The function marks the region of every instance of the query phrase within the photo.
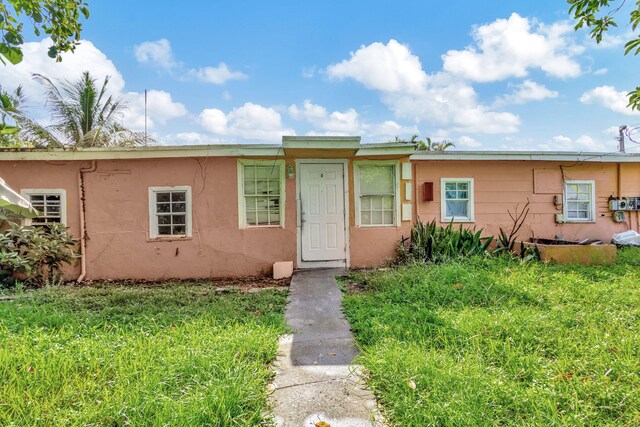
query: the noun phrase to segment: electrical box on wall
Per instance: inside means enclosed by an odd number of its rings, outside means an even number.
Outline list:
[[[562,214],[556,214],[555,217],[555,222],[561,224],[565,222],[564,215]]]
[[[423,193],[423,201],[427,202],[432,201],[433,201],[434,197],[434,186],[433,182],[424,182]]]
[[[609,200],[609,210],[614,211],[640,211],[640,196],[622,198],[610,196]]]
[[[610,199],[609,202],[609,210],[614,211],[618,211],[627,210],[629,205],[628,200],[625,198],[622,198],[618,199]]]

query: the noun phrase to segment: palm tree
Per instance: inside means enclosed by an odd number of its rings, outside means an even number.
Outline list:
[[[127,106],[121,97],[115,98],[107,93],[109,77],[105,78],[100,88],[87,70],[79,80],[73,82],[67,81],[56,83],[41,74],[34,74],[33,77],[45,86],[45,104],[50,110],[52,124],[44,127],[28,117],[21,108],[17,108],[11,115],[20,129],[19,138],[34,146],[58,148],[71,147],[98,147],[146,145],[147,139],[143,133],[129,130],[119,123]]]
[[[428,137],[426,138],[426,142],[418,139],[418,135],[414,134],[409,140],[405,140],[400,138],[396,136],[394,142],[398,143],[415,144],[418,151],[444,151],[448,148],[456,146],[452,141],[448,140],[443,140],[439,142],[433,141]]]

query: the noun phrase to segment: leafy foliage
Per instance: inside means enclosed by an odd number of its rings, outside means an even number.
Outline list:
[[[610,28],[618,27],[615,16],[622,8],[626,2],[621,0],[615,8],[612,4],[616,1],[606,0],[566,0],[570,6],[569,13],[577,21],[574,27],[576,31],[584,27],[590,29],[589,35],[599,44]],[[636,0],[635,4],[635,8],[630,10],[629,17],[629,25],[632,31],[636,31],[640,23],[640,0]],[[636,55],[640,54],[640,34],[635,34],[632,39],[625,43],[625,55],[632,53]],[[629,101],[628,106],[635,110],[640,110],[640,85],[632,91],[628,93]]]
[[[487,249],[493,240],[493,237],[482,237],[482,229],[478,230],[465,228],[461,225],[455,230],[452,223],[445,227],[439,226],[434,220],[428,223],[417,221],[412,228],[410,240],[404,239],[400,242],[397,248],[398,260],[404,262],[412,260],[417,261],[439,262],[477,255],[487,255]]]
[[[399,143],[403,143],[412,144],[416,145],[417,150],[428,151],[444,151],[448,148],[455,147],[455,144],[451,141],[447,140],[439,141],[433,141],[428,137],[424,140],[418,139],[418,135],[414,135],[408,140],[404,140],[400,138],[396,137],[394,142]]]
[[[80,19],[90,17],[87,3],[81,0],[0,0],[0,62],[16,64],[22,61],[23,57],[21,46],[24,42],[24,24],[20,21],[25,18],[29,20],[36,36],[46,35],[50,37],[53,43],[48,52],[49,57],[61,61],[61,52],[73,51],[79,42],[82,25]]]
[[[16,274],[38,285],[48,283],[61,281],[61,266],[73,262],[78,256],[74,250],[77,242],[68,232],[64,225],[52,223],[45,227],[22,226],[15,224],[11,224],[9,229],[0,235],[0,283],[14,284]]]
[[[120,121],[127,107],[122,97],[116,98],[108,93],[109,77],[106,77],[100,86],[87,70],[76,82],[65,81],[57,83],[40,74],[34,74],[34,78],[45,86],[46,104],[50,109],[52,124],[48,126],[43,126],[31,119],[19,103],[4,111],[15,121],[20,129],[19,136],[21,140],[34,147],[61,148],[69,147],[78,148],[90,147],[131,146],[146,145],[148,141],[144,133],[132,131],[121,125]]]

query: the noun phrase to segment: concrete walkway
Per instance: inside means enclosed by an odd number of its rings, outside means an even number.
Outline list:
[[[291,283],[289,302],[286,311],[286,319],[295,334],[285,336],[280,340],[279,355],[275,365],[276,372],[271,399],[274,417],[279,427],[312,427],[322,420],[332,427],[383,427],[372,392],[366,388],[359,374],[359,367],[350,364],[357,353],[349,325],[341,311],[341,292],[334,277],[344,273],[343,269],[302,270],[295,273]]]

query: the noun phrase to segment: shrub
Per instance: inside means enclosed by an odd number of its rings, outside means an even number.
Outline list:
[[[0,283],[7,285],[14,283],[17,276],[37,285],[59,282],[62,277],[61,269],[62,265],[72,263],[78,256],[74,249],[78,242],[68,232],[65,226],[61,224],[49,224],[45,227],[22,226],[12,223],[9,229],[0,234]]]
[[[410,239],[404,239],[398,244],[397,252],[399,261],[404,262],[412,260],[421,261],[440,262],[456,258],[487,254],[487,249],[493,241],[493,237],[481,237],[482,229],[476,231],[475,227],[471,229],[466,229],[461,225],[454,229],[452,222],[447,227],[438,226],[434,220],[425,224],[418,220],[413,226]]]

